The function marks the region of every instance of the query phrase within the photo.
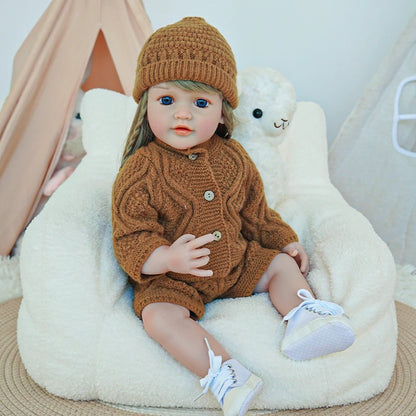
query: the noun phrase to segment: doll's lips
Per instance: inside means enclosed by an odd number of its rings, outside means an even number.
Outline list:
[[[173,129],[177,135],[182,136],[186,136],[190,134],[191,134],[192,130],[189,127],[185,126],[177,126]]]

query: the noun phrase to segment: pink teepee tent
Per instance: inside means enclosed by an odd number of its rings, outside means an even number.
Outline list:
[[[131,96],[138,53],[145,40],[151,34],[152,29],[141,0],[53,0],[48,8],[25,40],[15,56],[11,89],[0,114],[0,256],[9,254],[21,232],[33,216],[41,198],[43,186],[50,177],[56,165],[63,146],[77,95],[82,83],[90,57],[92,56],[92,69],[89,77],[82,86],[83,90],[99,87],[115,90]]]

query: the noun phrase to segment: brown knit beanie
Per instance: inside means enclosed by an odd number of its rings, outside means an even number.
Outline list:
[[[138,60],[133,97],[137,103],[144,92],[147,88],[163,82],[178,80],[190,80],[205,83],[221,91],[232,107],[236,107],[238,103],[238,96],[236,84],[236,77],[237,71],[233,53],[227,42],[218,30],[199,17],[186,17],[178,22],[161,28],[156,31],[148,38],[141,51]]]

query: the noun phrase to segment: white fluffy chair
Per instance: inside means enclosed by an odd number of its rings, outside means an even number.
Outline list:
[[[18,344],[22,359],[31,377],[51,393],[70,399],[98,399],[108,402],[137,406],[217,408],[216,400],[207,395],[196,402],[192,401],[200,392],[198,378],[174,361],[161,347],[148,337],[132,308],[132,293],[125,274],[118,265],[112,251],[111,208],[111,191],[124,143],[136,106],[132,99],[107,90],[95,90],[88,92],[82,104],[83,140],[87,154],[73,175],[57,190],[43,210],[31,223],[24,238],[21,256],[21,273],[23,297],[18,320]],[[273,409],[327,406],[365,400],[384,390],[390,379],[395,364],[397,331],[394,301],[395,267],[391,254],[364,217],[348,205],[331,184],[328,177],[325,120],[322,110],[314,103],[298,102],[296,112],[281,151],[287,182],[285,200],[276,208],[298,233],[310,256],[312,267],[309,280],[315,292],[323,299],[341,303],[351,319],[358,339],[347,351],[304,362],[293,361],[283,356],[279,348],[284,331],[280,317],[265,294],[245,298],[218,300],[207,306],[206,314],[200,323],[224,344],[232,356],[240,360],[264,380],[265,387],[253,405],[259,409]]]

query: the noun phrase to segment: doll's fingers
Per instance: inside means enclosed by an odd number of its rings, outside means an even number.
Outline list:
[[[207,256],[209,256],[211,252],[210,251],[208,248],[203,248],[199,249],[195,249],[192,254],[195,259],[201,258]]]
[[[176,245],[176,244],[180,245],[181,244],[185,244],[193,240],[195,240],[195,236],[191,234],[185,234],[181,236],[176,240],[174,242],[172,245]]]
[[[295,255],[291,257],[294,259],[298,266],[301,272],[302,273],[303,273],[302,268],[303,270],[303,264],[304,264],[302,256],[298,253]]]
[[[297,249],[293,248],[286,248],[288,249],[283,249],[282,251],[292,257],[296,257],[299,253]]]
[[[209,262],[209,257],[207,256],[205,256],[193,261],[192,264],[192,268],[195,269],[199,268],[208,264]]]
[[[210,233],[197,238],[193,241],[191,243],[191,247],[194,248],[198,248],[203,246],[213,241],[214,239],[214,238],[213,234]]]
[[[310,268],[309,264],[309,260],[308,260],[307,256],[303,256],[301,260],[301,265],[300,269],[301,273],[305,276],[308,275]]]
[[[192,269],[190,272],[190,274],[200,277],[208,277],[213,275],[213,271],[212,270],[198,269]]]

